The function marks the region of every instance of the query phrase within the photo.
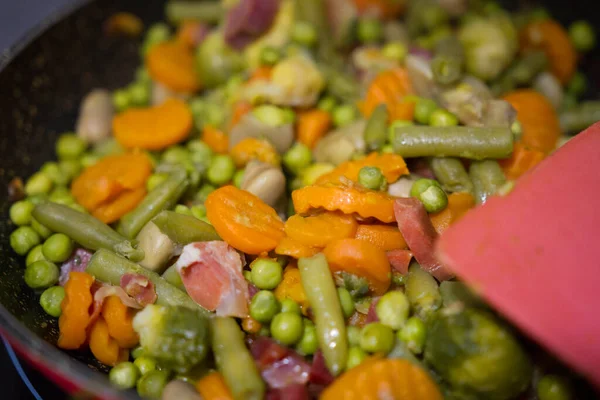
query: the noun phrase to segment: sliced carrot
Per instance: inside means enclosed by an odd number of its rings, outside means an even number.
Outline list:
[[[354,217],[336,212],[326,212],[315,215],[303,217],[303,216],[296,214],[290,217],[285,223],[285,232],[288,237],[306,246],[313,247],[325,247],[329,243],[335,240],[353,237],[355,235],[358,225]]]
[[[392,105],[402,102],[403,98],[408,95],[415,94],[406,69],[398,67],[389,70],[383,71],[373,79],[369,86],[364,101],[359,106],[364,116],[369,117],[375,108],[380,104],[387,104],[388,110],[392,109]]]
[[[237,167],[240,168],[244,167],[247,163],[254,159],[277,166],[280,164],[280,157],[277,151],[269,141],[252,137],[248,137],[240,141],[231,149],[230,154]]]
[[[94,323],[90,331],[89,345],[93,355],[101,362],[106,365],[113,366],[122,361],[126,361],[128,358],[128,353],[119,348],[118,342],[109,335],[108,327],[104,319],[100,316]]]
[[[515,142],[513,152],[510,159],[502,160],[501,159],[500,164],[508,179],[515,180],[534,167],[544,159],[545,155],[543,152],[527,148],[522,142]]]
[[[229,142],[229,138],[227,134],[220,130],[216,128],[209,125],[205,125],[202,134],[202,139],[215,153],[224,154],[228,153]]]
[[[265,80],[267,81],[271,79],[272,72],[273,68],[269,66],[260,66],[252,72],[252,74],[248,80],[247,80],[246,84],[249,84],[253,82],[261,80]]]
[[[192,93],[200,89],[200,85],[194,64],[194,60],[193,49],[177,41],[166,41],[157,44],[151,47],[146,56],[146,63],[150,76],[170,89],[177,92]]]
[[[132,348],[139,343],[139,339],[138,334],[134,331],[132,323],[133,317],[133,310],[124,305],[117,296],[109,296],[104,302],[102,310],[102,316],[106,322],[108,331],[111,337],[116,340],[120,348]]]
[[[303,308],[305,311],[309,306],[304,289],[302,285],[300,273],[297,267],[288,264],[284,271],[282,282],[277,287],[274,292],[276,298],[280,301],[289,298],[293,300]]]
[[[138,148],[150,150],[160,150],[182,141],[188,137],[192,129],[193,121],[191,111],[184,101],[174,98],[169,98],[160,105],[146,108],[131,108],[115,116],[112,123],[114,136],[119,143],[126,148]]]
[[[330,129],[332,121],[331,115],[326,111],[318,109],[313,109],[311,110],[303,111],[298,113],[297,131],[297,140],[312,149],[316,144]]]
[[[240,122],[241,118],[252,110],[252,106],[249,102],[241,101],[234,104],[232,115],[229,122],[229,131],[236,125]]]
[[[289,237],[284,237],[278,244],[274,251],[279,255],[283,255],[291,257],[297,259],[305,257],[310,257],[316,254],[321,250],[318,248],[307,246]]]
[[[86,342],[86,330],[90,321],[89,309],[93,301],[93,297],[91,293],[91,288],[95,278],[91,275],[83,272],[70,272],[69,279],[65,285],[65,297],[61,305],[62,312],[59,321],[59,331],[58,348],[76,350]]]
[[[414,117],[414,113],[416,102],[412,101],[402,101],[388,105],[389,121],[390,122],[399,120],[412,121]]]
[[[403,158],[397,154],[373,152],[363,159],[352,161],[346,161],[339,165],[332,171],[319,177],[316,182],[317,184],[332,183],[336,184],[340,182],[340,177],[343,176],[355,182],[358,182],[358,176],[361,168],[368,166],[376,167],[380,169],[385,177],[388,183],[394,183],[400,176],[410,173]]]
[[[219,372],[212,372],[205,376],[197,382],[196,387],[197,391],[200,393],[202,400],[233,400],[233,397],[222,376]]]
[[[147,192],[145,187],[123,191],[117,198],[101,205],[92,211],[92,215],[107,224],[113,223],[126,214],[136,208],[136,207],[144,198]]]
[[[224,186],[210,193],[205,202],[207,217],[216,230],[220,237],[233,247],[249,254],[259,254],[273,250],[284,236],[284,225],[274,209],[253,194],[232,186]]]
[[[385,251],[407,248],[407,245],[397,226],[381,225],[370,225],[362,224],[358,226],[355,237],[357,239],[366,241]]]
[[[430,214],[430,219],[436,231],[440,234],[448,228],[452,224],[460,219],[468,211],[476,205],[473,197],[470,193],[462,192],[456,192],[448,195],[448,206],[443,210],[434,214]]]

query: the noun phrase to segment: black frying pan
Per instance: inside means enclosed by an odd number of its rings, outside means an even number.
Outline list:
[[[27,177],[53,156],[55,140],[59,133],[73,129],[80,101],[84,95],[94,88],[116,89],[130,82],[139,63],[139,39],[106,36],[102,29],[103,22],[112,14],[119,11],[129,11],[140,17],[146,25],[163,19],[163,1],[135,0],[99,0],[93,3],[83,0],[76,0],[66,9],[50,17],[0,58],[0,189],[0,326],[0,331],[7,336],[19,352],[68,390],[84,388],[86,392],[105,398],[136,398],[135,393],[120,393],[110,388],[107,380],[99,371],[107,371],[87,352],[63,352],[53,346],[58,336],[57,320],[47,316],[38,304],[38,297],[23,281],[24,260],[11,251],[8,238],[14,228],[8,221],[9,202],[6,187],[14,176]],[[585,9],[594,2],[589,0],[573,1],[546,1],[553,15],[567,23],[578,18],[594,19],[600,23],[600,16]],[[598,81],[592,74],[598,74],[600,59],[597,52],[584,59],[584,69],[596,85]],[[598,93],[597,86],[587,88],[590,93]]]

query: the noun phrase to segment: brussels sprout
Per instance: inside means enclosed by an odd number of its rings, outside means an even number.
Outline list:
[[[215,87],[226,82],[230,76],[242,70],[244,66],[243,57],[237,52],[227,46],[220,32],[215,32],[208,36],[197,49],[195,60],[196,60],[196,68],[201,81],[205,86],[210,88]]]
[[[451,312],[447,308],[434,314],[428,324],[428,331],[425,349],[425,359],[451,387],[451,392],[462,394],[462,398],[505,400],[514,398],[528,387],[531,380],[533,368],[530,360],[514,336],[490,314],[484,311],[469,309],[458,310]]]

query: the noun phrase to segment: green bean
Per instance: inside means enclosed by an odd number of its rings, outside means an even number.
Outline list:
[[[494,160],[485,160],[471,163],[469,171],[469,174],[474,187],[474,192],[476,203],[485,203],[487,199],[497,193],[500,188],[505,184],[506,180],[505,176],[498,162]]]
[[[396,153],[408,158],[425,156],[446,157],[459,157],[478,160],[489,158],[506,158],[511,155],[513,147],[513,136],[509,128],[485,128],[460,126],[450,127],[400,126],[394,128],[392,145]]]
[[[378,150],[385,144],[387,137],[387,123],[389,115],[385,104],[379,104],[373,111],[366,125],[364,132],[364,139],[367,146],[370,150]]]
[[[314,27],[318,35],[317,46],[317,53],[323,60],[328,60],[335,56],[335,53],[332,39],[325,11],[325,2],[322,0],[304,0],[295,2],[295,11],[294,15],[297,22],[304,22],[309,24]]]
[[[324,254],[320,253],[312,257],[299,259],[298,264],[300,271],[302,284],[305,289],[306,296],[312,307],[320,347],[329,371],[335,376],[339,375],[345,368],[347,360],[348,347],[345,321],[335,285]]]
[[[488,308],[488,306],[467,286],[463,282],[455,281],[445,281],[440,284],[439,290],[441,294],[444,307],[449,307],[455,303],[460,303],[465,307]]]
[[[574,108],[562,112],[559,117],[562,131],[565,132],[578,132],[587,128],[600,120],[600,101],[587,101]]]
[[[43,203],[36,206],[33,212],[33,217],[41,224],[45,226],[54,232],[63,233],[71,238],[82,246],[91,250],[106,249],[114,251],[134,261],[139,261],[143,259],[144,255],[143,251],[135,248],[135,243],[125,238],[108,226],[92,216],[75,210],[67,206],[53,203]]]
[[[327,83],[327,89],[328,93],[345,103],[353,103],[359,96],[359,88],[354,78],[347,74],[339,68],[335,68],[329,65],[320,64],[319,67],[324,76]]]
[[[177,170],[166,180],[153,189],[135,209],[122,217],[119,225],[118,232],[131,239],[136,237],[145,224],[157,215],[160,211],[173,207],[188,187],[187,173],[182,170]]]
[[[224,13],[224,10],[220,2],[216,1],[200,1],[182,0],[180,1],[168,1],[165,9],[165,13],[169,21],[174,24],[177,24],[185,20],[194,20],[209,23],[216,23],[220,21]]]
[[[424,320],[434,311],[441,307],[442,300],[438,285],[434,277],[427,272],[420,268],[419,264],[413,262],[409,268],[409,272],[405,286],[405,293],[413,311],[418,317]]]
[[[548,61],[544,52],[540,51],[534,51],[525,54],[514,63],[494,85],[492,85],[492,91],[497,95],[508,92],[519,86],[530,84],[536,76],[546,68]]]
[[[211,225],[192,216],[182,214],[172,211],[165,210],[156,216],[152,221],[158,228],[172,240],[177,243],[183,245],[199,241],[206,241],[221,240],[215,229]]]
[[[100,249],[93,255],[88,264],[86,271],[102,282],[118,286],[122,276],[128,273],[133,274],[141,274],[148,278],[155,286],[157,297],[157,305],[183,306],[198,310],[205,316],[211,316],[209,312],[194,302],[188,295],[166,281],[157,274],[142,267],[106,249]]]
[[[441,184],[443,189],[448,192],[464,192],[473,193],[473,186],[468,174],[462,162],[456,158],[432,158],[430,161],[430,166],[436,178]]]
[[[451,36],[441,40],[436,43],[435,51],[435,55],[431,62],[431,66],[434,79],[437,83],[444,85],[455,83],[462,77],[464,65],[464,51],[460,42],[456,37]]]
[[[213,320],[211,325],[212,335],[212,347],[218,371],[222,374],[224,379],[232,394],[234,399],[239,400],[262,400],[265,394],[265,385],[256,366],[255,362],[244,341],[244,335],[234,319],[217,317]]]
[[[177,269],[175,264],[173,264],[162,274],[162,278],[172,285],[184,292],[186,292],[186,290],[180,275]]]

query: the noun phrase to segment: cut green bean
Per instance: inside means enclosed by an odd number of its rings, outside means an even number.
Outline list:
[[[120,282],[121,277],[126,274],[140,274],[146,277],[154,284],[157,296],[157,304],[161,305],[176,306],[182,306],[198,310],[205,316],[211,316],[211,313],[193,301],[188,295],[166,281],[157,274],[142,267],[108,250],[101,249],[94,254],[87,265],[86,272],[92,275],[102,282],[118,286]]]
[[[441,184],[443,189],[448,192],[464,192],[473,193],[473,186],[468,174],[462,162],[456,158],[445,158],[432,158],[430,161],[430,166],[436,178]]]
[[[167,269],[162,275],[162,278],[172,285],[184,292],[186,292],[186,290],[180,275],[177,269],[175,264],[174,264],[168,268]]]
[[[314,320],[317,331],[319,344],[329,371],[335,376],[339,375],[345,368],[347,360],[348,347],[345,321],[335,284],[325,257],[322,253],[309,258],[300,258],[298,262],[302,284],[305,289],[306,296],[310,304],[315,318]]]
[[[405,286],[405,292],[412,310],[421,319],[426,320],[431,313],[441,307],[442,300],[438,284],[431,274],[420,268],[419,264],[413,262],[409,268],[409,272]]]
[[[544,51],[533,51],[525,54],[514,63],[495,84],[492,85],[492,90],[496,95],[500,95],[514,89],[519,86],[530,84],[539,73],[546,69],[548,61]]]
[[[179,244],[184,245],[195,242],[202,241],[206,241],[221,240],[215,229],[209,224],[190,215],[186,215],[171,211],[164,210],[151,221],[160,229],[160,231],[167,235],[170,239]]]
[[[367,146],[370,150],[378,150],[385,144],[387,137],[387,123],[389,115],[385,104],[379,104],[373,111],[366,125],[364,132],[364,139]]]
[[[497,161],[493,160],[485,160],[471,163],[469,171],[469,174],[474,187],[474,192],[476,203],[485,203],[489,197],[495,195],[498,191],[506,182],[505,175]]]
[[[118,231],[126,237],[131,239],[136,237],[146,223],[148,222],[163,210],[173,207],[188,187],[187,173],[181,169],[171,174],[167,180],[163,182],[151,191],[135,209],[122,217],[119,226]]]
[[[511,155],[513,147],[513,137],[510,128],[488,128],[457,126],[449,127],[404,126],[394,127],[392,145],[396,153],[406,158],[435,156],[433,157],[458,157],[479,160],[489,158],[498,159],[507,158]]]
[[[434,79],[438,83],[444,85],[455,83],[462,77],[464,64],[464,51],[460,42],[456,37],[452,36],[440,40],[436,45],[435,55],[431,63],[431,67]]]
[[[221,373],[234,399],[239,400],[262,400],[266,391],[265,385],[256,366],[255,362],[244,341],[244,335],[236,322],[233,318],[225,318],[217,317],[212,320],[212,347],[218,371]]]
[[[136,262],[144,259],[144,252],[135,247],[135,242],[127,239],[99,220],[90,215],[85,214],[65,205],[47,202],[47,203],[38,204],[33,211],[33,216],[38,222],[52,231],[58,233],[62,233],[68,236],[82,246],[91,250],[108,249],[120,254]]]
[[[310,24],[314,28],[318,35],[317,46],[317,52],[321,59],[328,60],[335,56],[335,52],[327,18],[326,19],[325,6],[325,2],[322,0],[304,0],[295,2],[295,11],[294,16],[296,21]]]
[[[224,9],[220,1],[205,1],[177,0],[167,2],[165,9],[165,13],[168,19],[171,23],[176,24],[183,22],[185,20],[193,20],[208,23],[216,23],[220,21],[224,13]]]
[[[583,130],[597,122],[600,121],[600,101],[587,101],[574,108],[562,112],[559,117],[562,131],[565,132],[571,132],[576,133]]]

